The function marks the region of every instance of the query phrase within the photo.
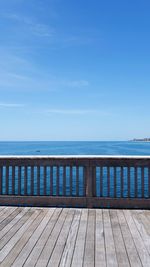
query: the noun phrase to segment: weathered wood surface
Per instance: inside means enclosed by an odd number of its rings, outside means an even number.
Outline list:
[[[150,267],[150,211],[142,210],[126,210],[82,209],[42,208],[26,208],[0,207],[1,220],[0,225],[1,232],[0,233],[0,267],[7,267],[11,266],[16,267],[26,266],[27,267],[38,266],[42,267],[51,266],[57,267],[83,266],[131,266],[135,267],[139,266]]]

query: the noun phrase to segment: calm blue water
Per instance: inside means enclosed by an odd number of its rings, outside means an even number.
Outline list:
[[[81,142],[83,141],[77,142],[62,142],[64,141],[58,142],[54,142],[48,141],[50,142],[0,142],[0,154],[3,155],[70,155],[68,154],[76,155],[74,154],[81,155],[83,154],[88,155],[143,155],[150,155],[150,142],[131,142],[115,141],[117,142],[110,141],[102,142],[104,141],[91,142],[93,141],[87,142]]]

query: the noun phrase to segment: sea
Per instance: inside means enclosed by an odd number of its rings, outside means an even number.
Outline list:
[[[28,141],[24,142],[0,142],[0,155],[150,155],[150,142],[146,142],[124,141],[33,141]]]

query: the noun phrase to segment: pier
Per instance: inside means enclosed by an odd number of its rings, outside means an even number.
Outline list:
[[[0,267],[19,266],[33,266],[45,267],[48,266],[67,266],[78,267],[83,266],[87,267],[102,266],[136,266],[150,266],[150,211],[146,210],[99,209],[53,208],[17,207],[0,207]]]
[[[88,267],[101,266],[150,266],[150,171],[150,157],[146,156],[28,156],[0,156],[0,266],[5,267],[37,266],[41,267],[52,266],[84,266]]]

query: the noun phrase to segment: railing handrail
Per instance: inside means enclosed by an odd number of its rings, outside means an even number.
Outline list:
[[[150,159],[150,156],[146,155],[0,155],[0,160],[1,158],[4,159],[18,159],[22,158],[29,159],[27,158],[36,159],[54,159],[52,158],[61,159],[73,159],[71,158],[80,159],[95,159],[93,158],[100,159],[104,159],[102,158],[109,159]]]

